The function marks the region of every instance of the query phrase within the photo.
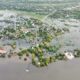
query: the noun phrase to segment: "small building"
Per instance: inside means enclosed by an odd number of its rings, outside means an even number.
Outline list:
[[[65,52],[64,54],[66,58],[70,60],[74,59],[74,57],[73,53],[69,52]]]
[[[29,29],[27,29],[23,27],[21,29],[19,29],[25,33],[28,33],[29,31]]]
[[[0,56],[7,53],[7,51],[5,49],[1,48],[0,49]]]

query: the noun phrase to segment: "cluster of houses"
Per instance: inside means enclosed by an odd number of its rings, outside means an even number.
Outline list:
[[[13,27],[16,28],[14,27],[19,26],[25,23],[25,19],[17,14],[17,13],[6,10],[4,11],[0,11],[0,31],[4,29],[5,28],[11,26],[9,27]],[[27,18],[27,16],[24,17]]]
[[[80,26],[80,21],[76,19],[68,19],[70,20],[65,20],[64,24],[71,26],[78,26],[76,27]]]
[[[70,60],[74,59],[74,56],[72,52],[65,52],[64,54],[66,59]],[[1,55],[5,55],[9,52],[4,48],[0,48],[0,57]]]

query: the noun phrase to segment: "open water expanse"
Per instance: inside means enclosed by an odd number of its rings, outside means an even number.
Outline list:
[[[0,59],[0,80],[80,80],[80,59],[74,59],[70,61],[61,61],[53,63],[46,67],[42,68],[39,68],[41,69],[35,67],[28,63],[24,62],[16,61],[16,59]],[[26,72],[26,69],[30,70],[28,71],[30,72]]]

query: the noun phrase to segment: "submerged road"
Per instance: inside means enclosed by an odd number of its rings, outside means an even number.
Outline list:
[[[0,59],[0,80],[80,80],[80,59],[74,59],[70,61],[59,61],[51,64],[47,67],[41,68],[37,68],[31,65],[32,64],[28,65],[27,63],[22,62],[18,62],[11,60],[4,60]],[[29,70],[29,72],[26,72],[27,67]]]

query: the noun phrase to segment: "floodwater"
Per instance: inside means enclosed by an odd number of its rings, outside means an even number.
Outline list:
[[[80,48],[80,27],[70,27],[70,32],[68,33],[66,33],[62,35],[57,37],[56,39],[52,41],[52,44],[56,44],[54,45],[59,44],[63,46],[60,48],[60,50],[61,52],[66,51],[73,51],[73,50],[78,48],[79,50]]]
[[[32,44],[28,42],[26,42],[28,41],[23,39],[13,40],[7,39],[3,39],[1,40],[0,41],[0,45],[8,45],[14,43],[12,42],[16,42],[16,47],[19,48],[29,48]]]
[[[60,40],[62,42],[64,49],[73,50],[77,48],[80,48],[80,27],[71,27],[70,29],[70,33],[68,33],[62,36]]]
[[[61,53],[62,52],[65,51],[69,51],[67,50],[72,51],[75,49],[80,48],[80,27],[70,27],[69,30],[70,28],[70,32],[64,34],[57,37],[58,38],[53,39],[52,43],[50,44],[54,45],[58,44],[57,45],[59,44],[63,46],[60,48]],[[32,45],[34,45],[32,43],[28,42],[27,41],[27,40],[22,39],[14,40],[10,40],[6,39],[4,40],[0,40],[0,45],[2,45],[7,44],[5,45],[10,44],[12,44],[10,43],[16,42],[16,46],[18,49],[21,48],[28,48]]]
[[[70,33],[68,33],[64,35],[61,37],[63,42],[64,48],[64,49],[73,50],[77,48],[80,48],[80,27],[71,27],[70,29]]]
[[[80,80],[80,59],[74,59],[70,61],[60,61],[53,63],[46,67],[42,68],[37,68],[33,66],[30,64],[19,62],[18,62],[11,60],[1,60],[0,58],[0,80]],[[30,70],[27,72],[26,69]]]
[[[79,59],[74,59],[70,61],[60,61],[53,63],[46,67],[42,68],[37,68],[31,64],[27,63],[28,62],[24,62],[26,63],[18,61],[16,59],[14,60],[8,59],[10,60],[6,59],[1,59],[0,57],[0,80],[80,80],[80,59],[78,58]],[[77,48],[80,48],[80,27],[70,27],[70,32],[57,37],[56,39],[52,41],[52,44],[61,44],[62,46],[60,50],[60,51],[73,50]],[[30,45],[30,43],[26,43],[26,41],[24,40],[16,40],[17,46],[18,48],[29,47]],[[9,40],[5,39],[7,40],[0,40],[0,45],[5,44],[12,43],[13,41],[14,40]]]

